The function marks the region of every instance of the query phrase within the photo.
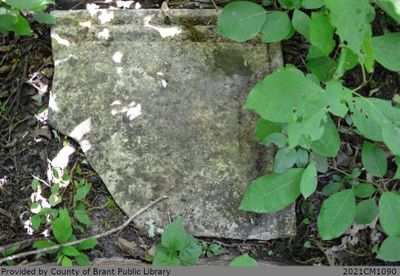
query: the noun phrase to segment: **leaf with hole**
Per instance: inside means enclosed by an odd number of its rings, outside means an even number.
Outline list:
[[[358,224],[367,224],[372,223],[378,214],[378,207],[376,203],[375,199],[367,199],[369,200],[364,200],[357,204],[356,208],[355,217],[355,222]]]
[[[281,174],[276,174],[274,173],[267,175],[261,177],[252,182],[246,191],[242,200],[240,207],[241,210],[263,213],[270,212],[275,212],[286,208],[289,204],[293,203],[300,194],[300,183],[304,170],[300,168],[292,168]]]
[[[291,32],[292,28],[291,22],[287,13],[279,11],[273,11],[268,13],[267,13],[265,22],[261,29],[261,33],[263,42],[271,43],[272,42],[278,42],[287,38]]]
[[[384,192],[381,196],[379,203],[379,208],[380,218],[379,216],[380,223],[385,233],[389,236],[400,236],[400,195],[394,192]]]
[[[221,14],[218,18],[217,27],[217,32],[226,37],[236,41],[241,42],[248,40],[255,36],[261,29],[266,19],[266,13],[265,9],[261,6],[252,2],[246,1],[237,1],[229,3],[225,6]]]
[[[336,238],[340,236],[347,231],[353,222],[354,221],[356,204],[355,196],[352,189],[348,189],[343,191],[336,193],[332,195],[327,199],[323,202],[318,218],[317,222],[318,230],[320,235],[323,240],[330,240]]]
[[[386,174],[387,170],[387,159],[385,154],[383,150],[379,147],[378,146],[367,141],[366,140],[363,144],[362,149],[362,162],[368,173],[369,173],[374,176],[378,177],[382,177]]]

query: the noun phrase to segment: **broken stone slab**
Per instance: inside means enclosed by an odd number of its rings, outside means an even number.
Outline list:
[[[283,211],[272,214],[255,214],[238,210],[243,195],[250,182],[271,168],[272,156],[271,150],[258,146],[254,138],[255,114],[241,109],[250,90],[257,82],[282,65],[280,45],[266,45],[257,41],[239,43],[223,40],[215,31],[217,13],[213,10],[170,10],[167,17],[159,10],[98,10],[94,11],[72,11],[52,12],[57,21],[51,32],[55,70],[52,93],[49,106],[49,122],[53,127],[75,139],[81,146],[90,164],[103,180],[118,205],[129,216],[159,196],[165,195],[169,198],[134,222],[143,227],[155,223],[156,229],[165,227],[173,217],[181,216],[188,232],[197,236],[239,239],[255,239],[264,240],[295,235],[295,216],[293,206]]]

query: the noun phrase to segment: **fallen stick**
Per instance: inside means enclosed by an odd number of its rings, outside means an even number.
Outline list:
[[[137,217],[149,209],[156,204],[163,200],[167,198],[167,196],[163,196],[151,202],[133,215],[126,221],[118,227],[114,228],[102,233],[66,243],[54,245],[46,248],[24,252],[13,255],[0,259],[0,264],[4,263],[4,262],[13,260],[19,258],[25,257],[30,255],[34,255],[47,252],[49,251],[56,250],[62,247],[77,245],[90,238],[98,239],[109,235],[122,230],[126,227]]]

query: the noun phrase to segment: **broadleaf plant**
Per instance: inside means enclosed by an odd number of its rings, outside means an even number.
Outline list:
[[[350,130],[364,139],[361,154],[363,168],[353,168],[353,173],[341,172],[345,176],[334,179],[320,191],[328,197],[323,203],[318,218],[318,231],[323,240],[335,239],[346,233],[353,223],[368,224],[378,220],[387,237],[378,251],[377,258],[387,261],[400,261],[400,196],[396,190],[388,190],[377,180],[388,175],[388,161],[395,162],[398,167],[393,179],[400,180],[400,108],[390,101],[363,95],[358,92],[368,81],[367,74],[372,73],[377,63],[391,71],[400,72],[400,32],[375,34],[371,24],[377,14],[375,10],[377,6],[396,22],[400,24],[400,5],[398,0],[279,0],[265,3],[265,7],[248,1],[235,1],[227,4],[218,19],[217,30],[223,37],[240,42],[256,39],[266,42],[275,42],[290,39],[295,31],[304,36],[310,46],[305,62],[307,74],[291,65],[287,65],[270,74],[252,88],[244,107],[260,115],[255,134],[260,143],[266,146],[274,145],[280,148],[275,155],[273,172],[254,180],[249,186],[239,208],[246,211],[261,213],[275,212],[288,207],[301,195],[307,199],[318,189],[318,173],[326,173],[329,169],[329,158],[335,158],[338,154],[341,144],[337,121],[346,122]],[[347,88],[341,79],[347,72],[358,66],[362,70],[364,80],[358,88]]]

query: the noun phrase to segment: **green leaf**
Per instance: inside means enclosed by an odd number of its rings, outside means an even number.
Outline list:
[[[29,23],[24,17],[19,15],[17,23],[16,23],[13,32],[14,30],[15,34],[22,36],[28,36],[32,35],[32,32]]]
[[[312,45],[316,47],[326,55],[329,55],[335,47],[335,42],[333,38],[334,30],[331,24],[328,16],[323,12],[313,12],[311,17],[310,26],[310,41]]]
[[[178,218],[175,220],[167,226],[161,237],[161,242],[164,247],[173,250],[178,251],[182,249],[185,245],[186,239],[186,234],[184,228],[184,227],[180,218]]]
[[[368,173],[369,173],[374,176],[378,177],[382,177],[386,174],[387,170],[387,160],[386,156],[384,152],[381,148],[374,144],[370,143],[367,141],[365,141],[362,148],[362,162]]]
[[[340,190],[341,186],[340,183],[336,182],[325,185],[322,189],[321,192],[321,193],[326,196],[330,196],[335,193],[336,193]]]
[[[74,196],[74,200],[75,202],[81,200],[83,200],[89,192],[91,190],[92,186],[90,183],[84,182],[84,184],[79,186],[78,187]]]
[[[315,160],[316,164],[317,171],[322,173],[326,173],[328,170],[328,166],[329,168],[327,157],[323,156],[320,155],[314,152],[313,153],[313,159]]]
[[[348,112],[348,108],[346,104],[346,102],[347,102],[351,101],[353,97],[352,94],[352,90],[349,89],[345,87],[338,81],[331,81],[327,83],[326,84],[326,90],[328,95],[335,98],[340,96],[340,100],[332,103],[330,105],[327,110],[334,115],[339,117],[344,118]]]
[[[283,7],[287,9],[291,9],[295,8],[297,9],[301,7],[301,1],[303,0],[278,0],[279,4]]]
[[[319,140],[315,141],[311,144],[311,149],[318,154],[323,156],[330,157],[336,157],[340,147],[340,138],[335,124],[332,119],[328,115],[326,122],[323,123],[324,131],[323,135],[322,136]]]
[[[237,1],[229,3],[225,6],[221,14],[218,18],[217,27],[217,32],[222,35],[226,37],[236,41],[241,42],[248,40],[256,35],[261,29],[266,19],[266,12],[264,8],[252,2],[246,1]]]
[[[301,179],[300,185],[300,189],[301,193],[306,200],[311,194],[315,192],[318,182],[317,175],[317,171],[316,167],[315,162],[311,162],[307,167],[305,170]]]
[[[95,239],[93,238],[89,238],[79,244],[77,247],[77,249],[81,251],[81,250],[85,250],[94,248],[97,244],[99,242]]]
[[[54,222],[51,227],[54,236],[59,243],[65,243],[69,241],[72,237],[72,223],[70,217],[69,217],[67,209],[61,209],[59,212],[59,216]]]
[[[40,185],[39,179],[38,181],[36,178],[34,178],[31,183],[31,186],[34,191],[37,191],[39,189]],[[1,18],[0,20],[1,22]]]
[[[61,259],[61,265],[64,266],[68,267],[72,266],[72,260],[66,256],[62,256]]]
[[[282,128],[280,124],[268,121],[261,118],[257,121],[255,132],[255,135],[258,140],[261,141],[265,140],[269,135],[273,133],[279,132],[283,129]]]
[[[346,232],[353,222],[355,215],[356,202],[354,192],[350,189],[342,191],[332,195],[327,199],[323,202],[317,222],[319,234],[323,240],[330,240],[336,238],[340,236],[345,232]]]
[[[75,247],[71,246],[66,246],[68,247],[62,247],[61,250],[64,255],[69,256],[76,257],[74,256],[79,256],[81,254]]]
[[[18,21],[18,18],[16,14],[15,15],[12,11],[4,9],[4,14],[0,14],[0,30],[1,32],[6,34],[10,31],[14,30],[15,26],[15,25]]]
[[[181,261],[177,258],[175,250],[173,250],[166,248],[161,244],[156,245],[156,252],[155,256],[153,260],[153,265],[156,266],[179,266],[181,265]]]
[[[374,37],[372,39],[372,45],[374,52],[374,54],[376,61],[386,68],[393,71],[400,71],[400,32],[395,33],[391,33],[380,36]]]
[[[305,77],[303,73],[299,70],[294,68],[286,67],[269,75],[262,81],[257,84],[251,91],[244,108],[253,110],[265,119],[273,122],[284,123],[295,120],[296,116],[302,116],[306,111],[303,107],[311,101],[309,100],[318,97],[318,93],[322,93],[322,89],[309,79]]]
[[[78,265],[83,266],[90,266],[90,261],[87,255],[83,253],[82,253],[79,255],[74,257],[75,260]]]
[[[396,22],[400,24],[400,1],[398,0],[375,0],[375,3],[383,10],[395,20],[396,20]]]
[[[334,75],[335,71],[337,71],[337,62],[329,57],[328,56],[325,56],[316,58],[310,59],[308,59],[306,64],[308,69],[315,75],[318,77],[320,81],[325,82],[326,82],[332,79]]]
[[[286,208],[289,204],[293,203],[300,194],[300,183],[304,170],[299,168],[292,168],[281,174],[277,174],[273,173],[259,178],[252,182],[245,193],[240,206],[241,210],[256,212],[261,213],[278,211]]]
[[[306,167],[309,162],[309,156],[308,151],[300,148],[300,149],[297,150],[296,155],[296,166],[300,168],[302,168]]]
[[[51,246],[55,245],[56,244],[52,242],[47,240],[40,240],[35,242],[34,241],[33,247],[37,249],[41,249],[50,247]]]
[[[387,262],[395,262],[400,261],[400,249],[399,251],[400,245],[400,237],[387,237],[383,242],[378,252],[377,258]]]
[[[61,203],[62,201],[62,200],[61,196],[57,193],[54,193],[50,195],[49,200],[50,205],[53,207]]]
[[[394,177],[392,178],[395,179],[400,179],[400,156],[396,156],[395,159],[396,164],[397,166],[397,170]]]
[[[361,47],[366,35],[371,28],[369,23],[371,19],[370,14],[372,9],[369,0],[325,0],[325,4],[330,14],[330,21],[335,28],[336,26],[336,32],[339,36],[342,43],[352,50],[357,56],[362,56]]]
[[[289,169],[290,168],[295,164],[297,158],[296,151],[294,148],[290,149],[291,148],[283,148],[279,149],[275,156],[274,163],[274,167],[273,171],[276,173],[282,173]]]
[[[81,223],[87,226],[91,226],[91,220],[86,210],[80,210],[75,208],[73,211],[74,213],[74,217]]]
[[[395,236],[400,237],[400,195],[394,192],[384,192],[381,196],[379,203],[380,223],[385,233],[389,236]]]
[[[268,12],[266,16],[265,22],[261,29],[261,33],[263,42],[271,43],[272,42],[278,42],[285,39],[290,34],[292,26],[288,15],[286,12],[276,11]]]
[[[185,245],[183,249],[179,252],[179,258],[183,265],[193,265],[197,264],[198,260],[202,253],[202,248],[199,243],[198,240],[193,237],[189,235],[187,235]]]
[[[305,13],[299,10],[295,10],[293,14],[292,20],[292,24],[294,28],[297,32],[301,34],[307,38],[309,37],[310,21],[310,17]]]
[[[324,0],[303,0],[302,3],[302,7],[306,9],[318,9],[324,6]]]
[[[266,137],[267,138],[263,140],[262,143],[263,144],[267,146],[274,144],[281,148],[288,144],[288,137],[281,133],[273,133]]]
[[[376,190],[372,184],[366,183],[360,183],[362,184],[355,185],[353,188],[356,197],[363,198],[367,198],[372,196],[376,191]]]
[[[230,262],[229,266],[240,267],[249,267],[258,266],[258,264],[256,260],[252,258],[246,253],[236,258]]]
[[[346,48],[342,48],[341,51],[338,62],[336,71],[333,76],[335,79],[339,79],[344,75],[346,71],[353,69],[358,63],[358,56],[351,51],[350,49]]]
[[[52,1],[44,0],[4,0],[5,3],[11,6],[20,9],[35,10],[41,10],[45,9],[48,4],[52,3]]]
[[[376,203],[375,199],[367,199],[369,200],[364,200],[357,204],[356,209],[355,216],[355,220],[357,224],[368,224],[372,222],[376,217],[378,214],[378,207]]]
[[[34,19],[39,23],[51,25],[56,23],[55,18],[51,15],[47,13],[35,13],[33,16]]]
[[[32,225],[33,229],[37,231],[38,230],[39,230],[41,224],[42,218],[42,216],[40,215],[34,215],[33,217],[32,215],[31,222],[32,220]]]

